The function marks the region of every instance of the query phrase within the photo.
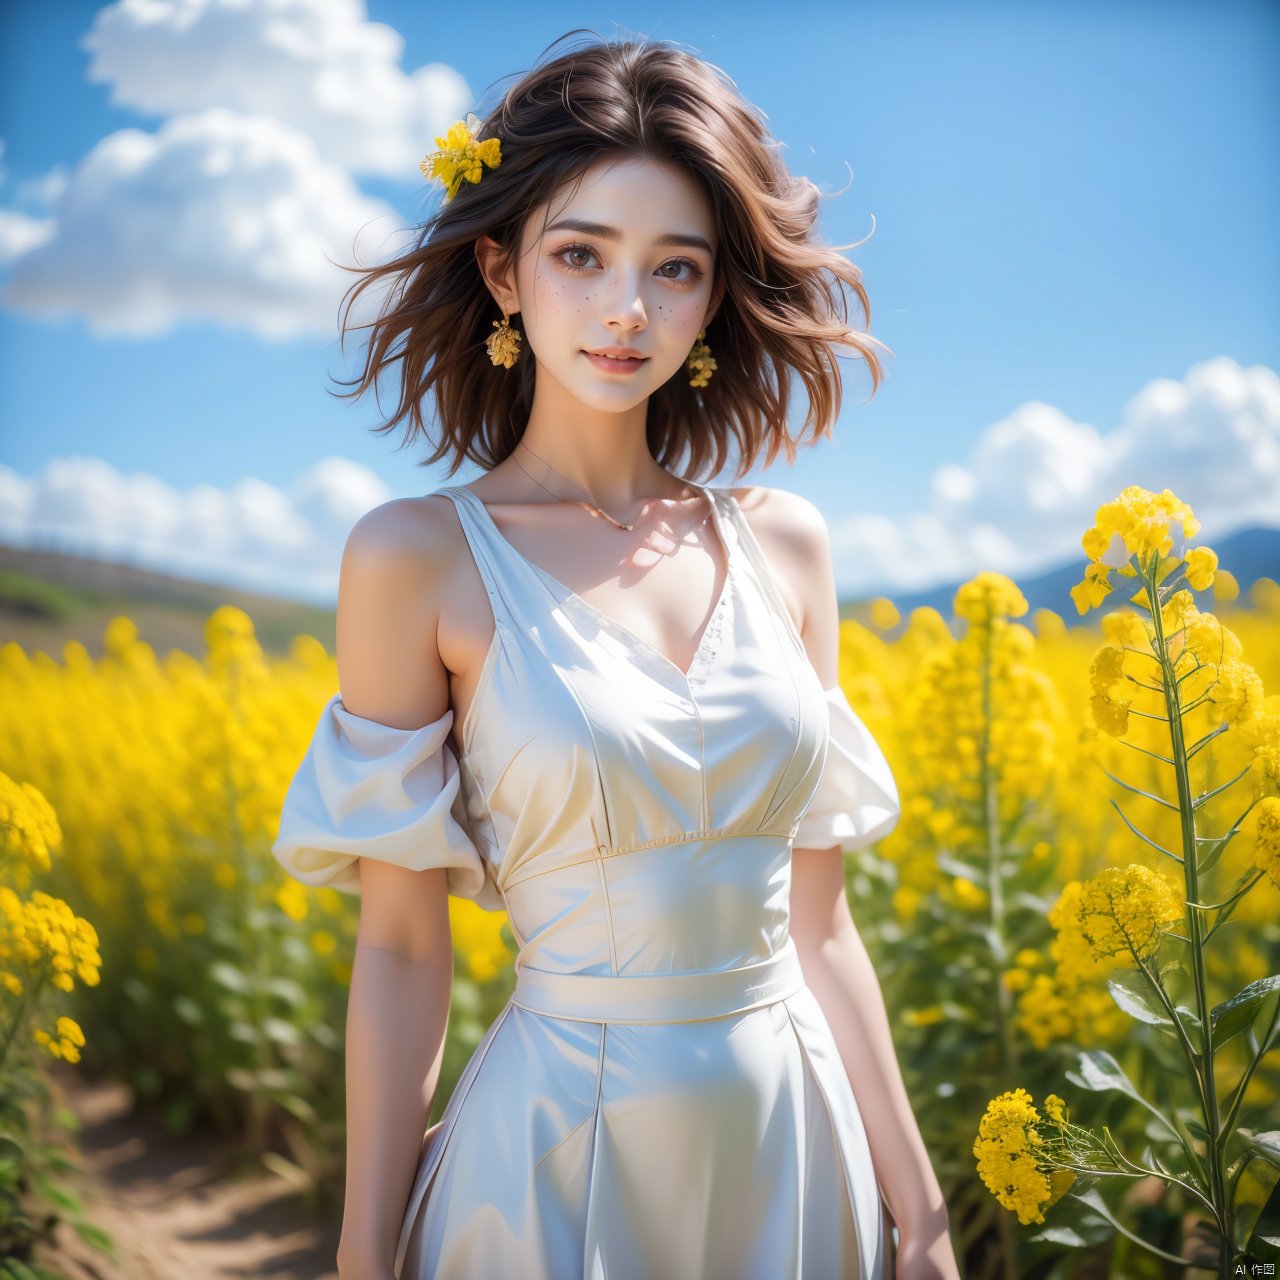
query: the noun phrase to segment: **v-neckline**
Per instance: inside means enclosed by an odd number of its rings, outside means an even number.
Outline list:
[[[712,523],[725,553],[724,580],[707,622],[703,628],[687,669],[682,669],[651,642],[630,627],[606,613],[521,552],[502,531],[479,496],[462,485],[455,486],[478,507],[486,526],[517,561],[566,599],[585,611],[602,627],[615,633],[679,678],[685,687],[691,689],[698,681],[700,674],[710,667],[720,643],[723,619],[732,591],[735,575],[736,537],[728,530],[714,492],[709,487],[687,481],[702,492],[710,503]]]

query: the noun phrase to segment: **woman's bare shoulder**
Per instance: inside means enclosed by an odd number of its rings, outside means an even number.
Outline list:
[[[811,617],[820,616],[832,591],[832,569],[830,535],[824,516],[812,501],[788,490],[766,486],[741,486],[730,490],[772,570],[774,581],[782,594],[798,630],[803,634]]]
[[[757,538],[766,551],[776,550],[780,557],[796,557],[802,562],[808,559],[826,543],[829,535],[825,519],[818,507],[807,498],[786,489],[761,485],[729,487],[728,492],[732,495]]]
[[[340,684],[345,705],[358,715],[397,727],[418,727],[443,715],[448,705],[448,674],[437,640],[441,615],[453,593],[459,546],[466,543],[459,525],[446,508],[450,499],[433,495],[422,498],[394,499],[371,509],[356,522],[348,536],[340,572],[337,617],[337,647]]]
[[[428,494],[418,497],[392,499],[373,508],[360,517],[350,531],[344,552],[344,567],[350,564],[375,573],[380,577],[412,579],[417,584],[448,578],[458,561],[458,555],[465,545],[465,539],[452,500],[441,494]]]

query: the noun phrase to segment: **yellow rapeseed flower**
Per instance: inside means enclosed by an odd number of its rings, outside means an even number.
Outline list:
[[[1265,692],[1261,678],[1253,667],[1239,660],[1230,660],[1217,666],[1215,678],[1208,694],[1210,702],[1214,705],[1217,722],[1222,723],[1232,723],[1252,717],[1260,706]]]
[[[907,885],[901,885],[892,893],[891,904],[896,915],[905,923],[911,923],[915,918],[922,904],[923,897],[919,890]]]
[[[1213,585],[1218,561],[1216,553],[1207,547],[1197,547],[1190,552],[1186,559],[1186,578],[1189,585],[1194,591],[1206,590]]]
[[[1070,589],[1070,595],[1080,615],[1101,604],[1112,590],[1109,580],[1109,567],[1098,564],[1090,564],[1086,567],[1083,581]]]
[[[51,850],[61,846],[62,834],[54,809],[44,795],[27,781],[20,782],[0,771],[0,864],[5,880],[14,888],[24,891],[29,888],[33,872],[48,871],[51,865]]]
[[[1016,967],[1001,973],[1001,981],[1003,988],[1011,993],[1015,993],[1025,990],[1032,980],[1032,976],[1026,968]]]
[[[956,615],[979,627],[989,626],[996,619],[1023,616],[1029,608],[1027,600],[1014,582],[1005,575],[990,571],[981,571],[958,588],[954,597],[953,608]]]
[[[1051,1120],[1060,1126],[1066,1123],[1065,1104],[1063,1099],[1055,1094],[1050,1094],[1045,1097],[1044,1106],[1045,1110]]]
[[[480,183],[483,167],[496,168],[502,163],[500,141],[496,136],[477,143],[474,134],[482,123],[473,115],[469,114],[465,120],[458,120],[451,124],[443,137],[437,136],[435,140],[439,150],[429,154],[419,164],[425,179],[442,181],[446,187],[444,202],[452,200],[463,182]]]
[[[1080,615],[1101,603],[1111,589],[1109,575],[1112,571],[1131,578],[1154,567],[1154,579],[1158,585],[1177,567],[1185,565],[1189,586],[1198,590],[1212,585],[1217,563],[1216,556],[1208,547],[1195,548],[1188,556],[1184,543],[1201,529],[1190,507],[1167,489],[1157,494],[1138,486],[1128,486],[1116,500],[1103,504],[1097,511],[1095,524],[1082,536],[1082,547],[1089,560],[1083,581],[1071,589],[1072,598]]]
[[[82,1029],[73,1019],[64,1015],[57,1018],[56,1026],[59,1036],[74,1043],[76,1046],[83,1047],[85,1043],[85,1039]]]
[[[31,1037],[34,1042],[45,1049],[52,1057],[76,1064],[82,1059],[79,1050],[86,1043],[82,1029],[73,1019],[60,1015],[56,1020],[54,1033],[50,1034],[47,1030],[39,1027],[32,1028]]]
[[[1165,879],[1144,865],[1134,864],[1124,867],[1107,867],[1081,886],[1077,916],[1082,934],[1096,957],[1114,957],[1122,965],[1135,963],[1135,957],[1145,959],[1154,951],[1163,933],[1163,926],[1182,918],[1183,908]]]
[[[952,881],[952,889],[955,900],[960,906],[970,909],[982,909],[989,903],[989,896],[983,888],[965,877],[954,877]]]
[[[1239,582],[1228,570],[1218,569],[1215,573],[1212,585],[1213,594],[1215,605],[1233,603],[1238,599],[1240,592]]]
[[[871,622],[879,631],[889,631],[899,623],[901,616],[899,611],[892,601],[886,597],[878,596],[871,603]]]
[[[1045,1222],[1044,1211],[1058,1201],[1074,1182],[1072,1171],[1052,1168],[1039,1154],[1046,1142],[1037,1127],[1041,1119],[1030,1094],[1024,1088],[1016,1088],[991,1100],[980,1122],[979,1135],[972,1148],[981,1179],[1003,1207],[1016,1212],[1022,1225]],[[1057,1115],[1061,1115],[1061,1100],[1052,1095]]]
[[[1256,807],[1254,822],[1254,865],[1268,875],[1276,887],[1280,890],[1280,798],[1269,796],[1262,799]]]
[[[941,1007],[937,1005],[917,1009],[907,1009],[903,1011],[903,1021],[908,1025],[920,1027],[934,1025],[945,1020],[945,1014]]]
[[[310,946],[317,956],[327,956],[333,954],[337,945],[337,939],[331,931],[323,929],[318,929],[311,935]]]
[[[289,877],[276,889],[275,902],[288,917],[296,922],[300,922],[306,919],[308,912],[307,887],[295,879]]]

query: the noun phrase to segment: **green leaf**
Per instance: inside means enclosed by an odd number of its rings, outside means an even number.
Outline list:
[[[281,1093],[274,1098],[277,1104],[306,1124],[316,1124],[320,1121],[314,1106],[305,1098],[291,1093]]]
[[[74,1221],[72,1225],[77,1234],[86,1243],[108,1256],[113,1261],[118,1261],[118,1247],[114,1237],[110,1233],[93,1223],[86,1221]]]
[[[1207,1142],[1209,1138],[1208,1131],[1200,1119],[1188,1114],[1182,1118],[1188,1132],[1196,1138]]]
[[[216,982],[227,989],[238,994],[247,994],[251,988],[248,978],[242,971],[225,961],[216,961],[208,967],[209,976]]]
[[[1096,1188],[1089,1188],[1076,1197],[1101,1215],[1118,1231],[1126,1237],[1164,1260],[1186,1266],[1188,1261],[1175,1254],[1169,1253],[1136,1235],[1115,1218],[1110,1208]]]
[[[1199,874],[1203,876],[1214,867],[1221,857],[1228,844],[1230,836],[1216,840],[1199,858],[1198,866]]]
[[[1251,1028],[1258,1014],[1262,1002],[1274,991],[1280,991],[1280,975],[1272,975],[1249,984],[1235,996],[1211,1010],[1212,1043],[1215,1051],[1235,1036]]]
[[[300,1032],[294,1024],[284,1019],[269,1017],[262,1024],[264,1032],[268,1039],[276,1043],[290,1045],[301,1043],[302,1037]]]
[[[1249,1148],[1274,1165],[1280,1168],[1280,1131],[1268,1131],[1260,1133],[1252,1134],[1238,1133]]]
[[[1247,1252],[1260,1262],[1280,1263],[1280,1181],[1276,1182],[1256,1221],[1253,1232],[1246,1246]]]
[[[259,1088],[259,1081],[257,1073],[242,1067],[237,1066],[229,1068],[226,1072],[226,1081],[233,1087],[245,1093],[256,1093]]]
[[[326,1049],[337,1051],[341,1046],[342,1038],[339,1032],[327,1024],[314,1022],[307,1025],[306,1034],[317,1043]]]
[[[1116,1091],[1128,1096],[1145,1108],[1165,1126],[1168,1131],[1178,1137],[1190,1158],[1195,1159],[1194,1152],[1188,1148],[1184,1136],[1164,1114],[1138,1091],[1114,1057],[1102,1049],[1078,1052],[1077,1059],[1079,1070],[1065,1072],[1066,1078],[1079,1087],[1095,1092]]]
[[[272,995],[284,1001],[292,1007],[300,1007],[307,1003],[308,998],[305,988],[296,980],[282,976],[274,976],[268,980],[265,986],[267,991]]]
[[[1118,972],[1107,980],[1107,988],[1118,1006],[1125,1012],[1139,1021],[1155,1025],[1173,1026],[1172,1020],[1155,994],[1149,979],[1138,970]]]
[[[1047,1220],[1034,1233],[1026,1237],[1028,1242],[1056,1244],[1071,1248],[1092,1248],[1112,1238],[1115,1232],[1109,1221],[1092,1210],[1080,1197],[1085,1186],[1078,1181],[1074,1192],[1068,1192],[1050,1211]]]
[[[309,1191],[313,1185],[313,1179],[302,1167],[277,1152],[268,1150],[261,1154],[260,1159],[264,1166],[284,1179],[301,1191]]]
[[[1077,1056],[1079,1072],[1067,1072],[1067,1078],[1080,1087],[1095,1092],[1115,1091],[1123,1093],[1148,1106],[1115,1058],[1104,1050],[1081,1051]]]
[[[76,1214],[82,1212],[84,1207],[82,1202],[70,1189],[60,1186],[42,1173],[37,1172],[33,1179],[41,1192],[49,1201],[71,1214]]]
[[[204,1011],[197,1001],[186,995],[178,995],[174,1001],[174,1010],[180,1020],[192,1027],[200,1027],[204,1021]]]

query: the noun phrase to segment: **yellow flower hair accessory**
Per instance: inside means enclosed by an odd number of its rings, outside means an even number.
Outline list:
[[[441,180],[446,185],[445,202],[452,200],[464,180],[474,183],[480,183],[484,167],[497,168],[501,162],[500,141],[496,136],[477,143],[475,135],[484,123],[472,113],[468,113],[465,120],[457,120],[449,128],[445,136],[435,138],[440,150],[428,154],[420,163],[420,169],[427,180]]]

